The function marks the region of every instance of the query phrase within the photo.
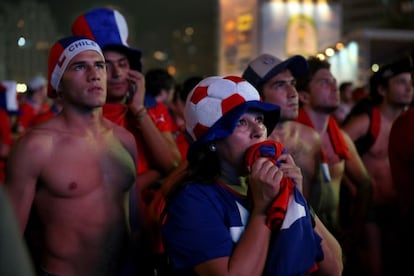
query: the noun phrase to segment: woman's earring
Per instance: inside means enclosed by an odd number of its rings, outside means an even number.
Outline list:
[[[215,152],[216,150],[216,145],[214,144],[209,144],[209,149],[211,152]]]

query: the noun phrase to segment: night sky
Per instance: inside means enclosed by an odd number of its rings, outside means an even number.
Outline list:
[[[217,1],[213,0],[144,0],[116,0],[112,1],[74,0],[68,1],[40,0],[38,1],[48,2],[53,12],[58,14],[59,28],[63,33],[70,32],[69,26],[75,17],[81,13],[90,9],[104,5],[111,5],[117,9],[126,17],[130,30],[130,35],[129,44],[142,50],[144,58],[147,58],[146,67],[154,67],[158,64],[151,64],[152,59],[147,59],[154,50],[161,50],[171,53],[172,41],[173,39],[172,34],[176,29],[181,31],[186,27],[191,26],[195,28],[194,43],[198,52],[193,56],[198,60],[197,68],[203,68],[207,71],[194,70],[203,74],[210,74],[215,69],[215,65],[210,63],[213,59],[211,51],[215,46],[214,42],[217,17]],[[203,59],[210,56],[207,60]]]
[[[48,4],[52,12],[55,16],[54,20],[57,24],[57,29],[61,35],[66,35],[70,34],[70,26],[73,20],[79,15],[95,7],[106,6],[110,5],[120,11],[125,17],[128,23],[129,29],[129,37],[128,42],[130,45],[140,49],[143,53],[144,58],[148,59],[147,63],[148,67],[153,67],[159,65],[163,66],[166,64],[150,64],[157,61],[149,59],[153,51],[158,50],[171,52],[174,39],[172,33],[177,30],[182,31],[187,27],[192,26],[195,31],[193,38],[193,56],[188,59],[195,62],[201,71],[195,69],[195,72],[200,72],[200,74],[212,74],[215,69],[215,65],[211,61],[215,59],[213,50],[216,46],[215,42],[217,30],[217,10],[218,0],[114,0],[110,1],[102,0],[71,0],[67,1],[47,0],[1,0],[15,4],[25,1],[35,1]],[[181,52],[180,60],[184,60]]]

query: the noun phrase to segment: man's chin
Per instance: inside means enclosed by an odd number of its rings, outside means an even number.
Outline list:
[[[122,94],[118,93],[114,94],[110,94],[108,91],[107,98],[107,102],[123,102],[125,100],[127,92],[126,94],[126,92]]]

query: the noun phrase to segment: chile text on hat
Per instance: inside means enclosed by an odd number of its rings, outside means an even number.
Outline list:
[[[48,93],[49,97],[56,97],[56,91],[60,83],[62,77],[68,65],[73,58],[80,53],[85,51],[92,50],[97,52],[103,57],[102,51],[97,43],[89,39],[82,37],[72,36],[74,37],[70,37],[64,38],[55,43],[51,49],[49,55],[49,63],[48,61],[49,68],[49,86]]]

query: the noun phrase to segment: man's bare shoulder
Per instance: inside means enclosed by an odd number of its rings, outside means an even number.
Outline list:
[[[19,137],[14,146],[16,148],[20,148],[26,151],[31,153],[36,152],[46,151],[52,144],[55,138],[57,133],[58,133],[56,128],[49,124],[43,124],[36,126],[29,129],[20,137]]]
[[[104,122],[107,127],[112,129],[115,135],[122,143],[125,147],[127,147],[130,152],[135,156],[136,148],[136,143],[134,135],[128,130],[120,125],[116,124],[109,120],[105,118]]]
[[[309,143],[314,144],[321,144],[321,139],[319,133],[314,129],[313,128],[303,124],[293,121],[292,122],[292,126],[297,129],[298,132],[301,138]]]
[[[42,124],[29,129],[20,137],[17,140],[13,146],[10,154],[8,158],[8,173],[14,176],[18,175],[22,176],[22,171],[26,172],[26,176],[29,172],[33,175],[39,173],[49,161],[55,149],[55,139],[57,131],[51,127],[47,127]]]

